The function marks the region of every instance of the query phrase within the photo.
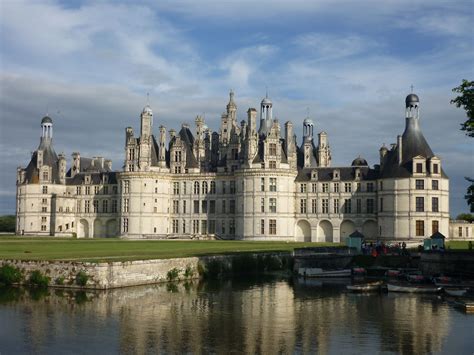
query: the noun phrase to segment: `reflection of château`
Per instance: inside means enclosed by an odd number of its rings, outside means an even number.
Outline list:
[[[341,353],[340,349],[356,349],[365,353],[393,352],[398,353],[438,353],[445,348],[452,320],[448,306],[432,298],[418,295],[355,295],[324,288],[315,288],[297,284],[294,289],[286,282],[252,285],[230,282],[211,286],[207,284],[193,285],[186,291],[182,285],[178,285],[178,292],[171,292],[166,285],[128,288],[96,293],[92,301],[77,305],[72,301],[51,294],[46,300],[34,300],[24,297],[19,303],[2,305],[4,309],[14,308],[21,318],[15,322],[23,327],[15,333],[31,346],[30,352],[41,352],[49,344],[72,338],[73,344],[84,345],[84,335],[89,343],[98,344],[108,349],[128,353],[225,353],[231,350],[238,353]],[[470,335],[468,328],[464,336]]]
[[[251,107],[247,112],[248,120],[237,123],[237,108],[232,91],[226,112],[222,115],[220,132],[211,132],[201,116],[196,117],[194,135],[185,123],[179,132],[160,126],[158,138],[153,135],[153,112],[147,105],[141,114],[140,136],[136,137],[132,127],[126,128],[125,158],[123,172],[112,172],[111,162],[102,158],[87,159],[74,152],[71,169],[66,169],[66,156],[56,154],[52,145],[52,120],[48,117],[43,118],[41,143],[25,169],[19,168],[17,182],[17,232],[23,234],[70,235],[75,232],[79,237],[110,236],[161,238],[169,236],[214,235],[230,239],[264,239],[310,241],[340,241],[357,229],[370,238],[401,239],[423,239],[438,230],[447,236],[449,227],[448,180],[441,167],[441,160],[434,155],[422,134],[419,123],[419,98],[412,93],[406,97],[406,130],[390,148],[380,147],[380,163],[370,168],[365,159],[358,157],[348,167],[332,167],[327,133],[318,133],[318,143],[314,139],[314,124],[308,117],[303,121],[303,142],[298,146],[292,122],[285,122],[283,129],[272,113],[272,101],[267,97],[261,101],[259,125],[257,129],[257,111]]]

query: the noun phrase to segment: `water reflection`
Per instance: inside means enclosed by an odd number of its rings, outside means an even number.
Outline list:
[[[474,331],[474,318],[455,311],[436,296],[378,294],[358,295],[345,292],[344,284],[307,282],[296,280],[234,280],[139,287],[102,292],[74,292],[58,290],[35,291],[20,289],[0,289],[0,353],[25,352],[46,353],[63,352],[86,353],[104,351],[130,353],[209,353],[285,353],[302,352],[342,353],[381,352],[406,353],[433,353],[448,352],[454,336],[457,350],[472,352],[472,335]],[[452,332],[454,325],[462,331]]]

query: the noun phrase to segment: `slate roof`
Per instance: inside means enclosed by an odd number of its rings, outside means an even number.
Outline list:
[[[356,169],[359,169],[361,174],[360,180],[375,180],[378,178],[378,174],[376,170],[368,167],[318,167],[316,168],[301,168],[298,172],[296,179],[296,181],[302,182],[311,180],[311,174],[313,170],[316,170],[318,174],[317,181],[334,181],[333,176],[335,170],[339,170],[339,181],[353,181],[355,178],[355,173]]]
[[[102,184],[104,178],[104,174],[108,176],[108,184],[117,184],[117,172],[111,171],[109,172],[94,172],[90,173],[86,172],[82,172],[77,174],[73,177],[66,178],[66,185],[80,185],[84,184],[86,176],[91,175],[91,185],[98,184]]]
[[[39,147],[32,155],[31,159],[28,165],[25,170],[25,183],[39,183],[39,171],[37,168],[38,154],[38,150],[43,150],[43,164],[52,168],[52,172],[51,181],[54,183],[59,183],[59,160],[57,155],[52,145],[52,139],[48,138],[41,138]]]

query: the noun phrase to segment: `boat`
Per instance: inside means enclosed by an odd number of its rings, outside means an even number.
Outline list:
[[[458,297],[463,296],[466,294],[467,290],[468,289],[464,289],[444,288],[444,292],[449,295],[452,296]]]
[[[426,280],[425,276],[417,274],[408,274],[407,276],[407,280],[410,282],[418,282],[416,283],[422,282]]]
[[[321,268],[299,268],[298,270],[298,274],[305,277],[350,277],[352,272],[351,269],[331,270],[324,270]]]
[[[388,270],[385,274],[385,276],[390,277],[397,277],[401,276],[401,271],[399,270]]]
[[[364,276],[367,272],[365,268],[359,267],[354,267],[353,269],[352,267],[352,271],[353,275],[358,276]]]
[[[347,290],[354,292],[371,292],[380,291],[382,284],[383,286],[383,281],[378,281],[376,282],[368,283],[364,284],[360,284],[350,285],[346,286]]]
[[[416,293],[436,293],[441,291],[443,287],[424,286],[402,285],[391,284],[387,284],[387,288],[389,292],[395,292]]]

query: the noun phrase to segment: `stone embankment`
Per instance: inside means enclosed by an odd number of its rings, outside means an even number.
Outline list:
[[[161,283],[161,282],[176,281],[206,277],[217,277],[221,275],[235,273],[291,270],[293,258],[291,253],[261,253],[249,254],[242,254],[199,257],[112,262],[93,263],[89,262],[0,260],[0,267],[4,265],[10,265],[21,270],[25,284],[35,270],[49,278],[49,286],[69,288],[104,289]],[[83,282],[79,282],[79,273]]]

